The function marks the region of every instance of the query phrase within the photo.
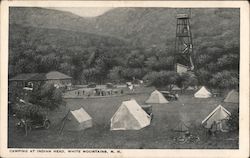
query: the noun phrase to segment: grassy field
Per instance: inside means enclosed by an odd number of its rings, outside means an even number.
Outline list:
[[[222,104],[227,109],[231,112],[239,105],[229,104],[222,103],[223,98],[219,97],[206,99],[199,99],[195,98],[190,94],[180,94],[180,98],[179,101],[174,101],[167,104],[153,104],[153,111],[154,117],[150,126],[137,131],[110,131],[110,119],[119,107],[122,101],[128,100],[134,97],[139,104],[143,104],[150,94],[154,89],[142,87],[135,90],[136,94],[129,94],[121,96],[113,97],[89,99],[66,99],[67,104],[68,105],[50,113],[49,116],[53,124],[49,130],[34,130],[30,132],[28,136],[24,136],[24,132],[16,129],[14,125],[15,121],[13,118],[9,118],[8,139],[8,146],[17,148],[21,147],[34,148],[117,148],[140,149],[177,149],[184,148],[204,149],[206,148],[215,149],[219,148],[234,149],[238,148],[238,134],[230,132],[228,133],[218,133],[215,137],[207,136],[205,130],[201,126],[201,122],[218,104]],[[75,132],[64,130],[60,136],[59,131],[61,124],[61,120],[67,112],[68,107],[73,110],[78,108],[83,107],[93,119],[93,127],[83,131]],[[179,136],[179,133],[174,132],[173,129],[177,124],[179,120],[185,120],[190,129],[192,135],[198,136],[201,140],[199,142],[182,144],[175,142],[174,138]]]

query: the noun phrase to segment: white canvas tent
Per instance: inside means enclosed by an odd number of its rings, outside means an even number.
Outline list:
[[[147,126],[150,125],[151,118],[138,104],[135,100],[131,100],[129,101],[124,101],[116,112],[111,119],[111,130],[138,130]]]
[[[197,91],[194,95],[195,98],[208,98],[212,96],[212,95],[204,86],[202,87],[201,88],[201,89]]]
[[[163,94],[156,90],[152,92],[150,96],[145,102],[148,103],[153,103],[157,104],[168,103],[168,100],[162,95]]]
[[[84,130],[84,129],[92,127],[92,119],[86,111],[82,108],[81,108],[77,110],[69,111],[69,112],[66,117],[64,121],[64,125],[63,129],[73,131],[77,131]]]
[[[216,130],[225,131],[227,131],[228,127],[227,128],[226,123],[229,118],[231,114],[228,110],[226,110],[223,106],[219,105],[202,121],[202,125],[206,128],[211,128],[214,123],[216,126]]]
[[[235,103],[239,103],[239,93],[237,91],[233,90],[231,90],[227,95],[225,99],[224,98],[224,102]]]
[[[176,91],[180,91],[182,89],[180,88],[176,85],[174,85],[172,89],[172,90]]]

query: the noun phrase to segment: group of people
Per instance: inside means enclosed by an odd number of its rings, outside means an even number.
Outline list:
[[[90,90],[82,89],[84,90],[79,90],[75,91],[75,95],[80,96],[89,96],[87,97],[94,96],[107,96],[112,95],[119,94],[119,91],[118,90],[108,89],[101,89],[95,88],[97,89]],[[123,90],[122,91],[121,89],[120,94],[123,94]]]

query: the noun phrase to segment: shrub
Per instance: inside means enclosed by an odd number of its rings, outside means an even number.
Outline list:
[[[197,85],[198,81],[195,75],[191,73],[187,72],[186,73],[182,73],[179,75],[178,76],[176,83],[177,86],[183,90],[187,89],[189,86],[193,86]]]
[[[171,90],[173,86],[176,82],[178,77],[177,73],[173,71],[162,71],[156,72],[158,71],[154,71],[150,72],[146,75],[144,76],[143,80],[146,80],[149,84],[150,85],[157,87],[161,87],[168,86],[169,88],[169,90]]]
[[[31,118],[36,119],[37,116],[45,115],[47,113],[48,109],[44,108],[43,108],[40,106],[34,104],[28,103],[22,103],[18,102],[20,103],[15,104],[14,109],[17,117],[20,118]]]
[[[49,108],[47,109],[53,110],[61,105],[65,105],[65,101],[64,103],[62,96],[62,91],[54,86],[53,84],[44,84],[40,89],[30,95],[28,100],[30,103],[38,105],[44,108]]]
[[[215,87],[223,89],[233,89],[238,87],[239,81],[239,80],[237,72],[224,70],[225,71],[219,72],[213,75],[209,82],[210,83],[212,87]]]

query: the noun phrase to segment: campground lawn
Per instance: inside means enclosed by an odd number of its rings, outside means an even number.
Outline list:
[[[230,112],[238,107],[238,104],[227,104],[222,102],[224,98],[220,97],[205,99],[198,99],[193,97],[193,93],[187,94],[180,94],[180,100],[171,102],[167,104],[152,104],[154,117],[149,126],[137,131],[110,131],[110,120],[123,101],[133,98],[140,104],[143,104],[150,94],[154,89],[149,87],[138,87],[134,93],[113,97],[81,99],[66,99],[67,106],[49,113],[49,117],[52,122],[52,127],[48,130],[39,129],[37,130],[32,130],[26,137],[23,131],[16,129],[15,124],[16,120],[11,117],[9,118],[8,139],[8,147],[13,148],[101,148],[154,149],[177,149],[182,148],[207,149],[205,148],[214,149],[222,148],[227,149],[238,149],[238,133],[229,132],[227,133],[219,133],[215,136],[210,136],[206,135],[206,131],[201,126],[201,121],[215,108],[220,104],[224,106]],[[60,136],[59,132],[62,118],[66,115],[68,107],[72,110],[80,108],[83,107],[88,114],[93,118],[93,127],[82,131],[77,132],[67,131],[65,128]],[[174,138],[179,136],[179,133],[173,131],[173,130],[180,120],[185,120],[186,125],[188,126],[192,135],[199,137],[200,141],[193,143],[187,143],[181,144],[175,141]]]

